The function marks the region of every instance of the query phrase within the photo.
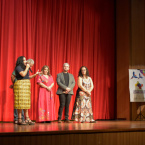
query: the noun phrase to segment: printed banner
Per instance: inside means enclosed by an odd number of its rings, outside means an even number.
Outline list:
[[[145,70],[139,69],[141,70],[137,69],[129,69],[129,81],[130,97],[130,102],[145,102]]]

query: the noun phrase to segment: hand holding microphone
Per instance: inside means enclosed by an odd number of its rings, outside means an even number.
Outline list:
[[[30,66],[27,62],[26,67],[28,70],[30,67]]]
[[[32,72],[33,72],[30,67],[30,65],[26,60],[26,69],[28,67],[32,74]]]

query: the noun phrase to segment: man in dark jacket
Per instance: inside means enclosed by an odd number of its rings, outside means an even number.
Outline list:
[[[75,85],[75,80],[73,75],[69,73],[68,74],[69,69],[69,65],[68,63],[64,63],[63,68],[63,72],[58,74],[57,75],[57,80],[58,88],[56,94],[60,95],[59,96],[59,99],[60,103],[58,115],[58,123],[61,123],[62,112],[65,105],[65,121],[66,123],[70,123],[69,118],[68,120],[69,114],[68,116],[69,112],[69,106],[71,99],[72,94],[73,96],[73,89]]]

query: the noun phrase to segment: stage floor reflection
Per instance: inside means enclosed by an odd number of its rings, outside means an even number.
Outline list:
[[[67,123],[59,123],[55,122],[47,123],[37,123],[34,125],[19,125],[11,123],[0,123],[0,134],[3,135],[1,134],[16,133],[21,133],[25,134],[32,133],[40,133],[40,131],[42,135],[44,133],[51,134],[70,133],[74,133],[79,132],[77,133],[94,132],[109,132],[134,131],[141,131],[145,130],[145,121],[98,121],[95,123],[73,123],[75,122]]]

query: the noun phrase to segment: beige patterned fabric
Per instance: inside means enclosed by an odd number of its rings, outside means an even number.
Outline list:
[[[79,88],[79,92],[78,90],[76,96],[79,96],[76,99],[76,100],[73,113],[72,118],[74,120],[78,122],[91,122],[89,121],[94,120],[93,117],[92,104],[91,100],[91,96],[89,96],[84,92],[80,89]],[[91,82],[89,78],[87,81],[84,81],[84,79],[82,79],[82,83],[83,87],[84,87],[88,90],[89,90],[91,86]]]
[[[31,86],[30,81],[29,79],[25,79],[23,80],[17,80],[14,84],[14,108],[17,109],[30,109],[31,101],[31,97],[30,99],[31,95],[31,91],[30,90]]]

